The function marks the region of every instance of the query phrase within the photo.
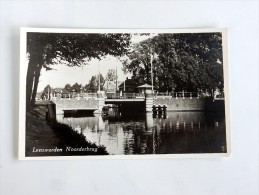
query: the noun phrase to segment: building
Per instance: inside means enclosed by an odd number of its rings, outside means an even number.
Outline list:
[[[106,80],[103,86],[103,90],[107,93],[115,93],[116,91],[116,82],[112,81],[110,81]]]
[[[148,84],[146,84],[136,87],[138,88],[138,92],[141,93],[145,93],[147,89],[148,90],[152,90],[152,86]]]
[[[116,91],[116,81],[105,81],[104,85],[103,86],[103,90],[107,93],[115,93]],[[117,91],[119,91],[119,85],[120,85],[124,82],[120,81],[117,81]]]
[[[127,79],[119,85],[119,91],[121,92],[132,93],[136,93],[137,91],[137,86],[132,79],[125,78]]]

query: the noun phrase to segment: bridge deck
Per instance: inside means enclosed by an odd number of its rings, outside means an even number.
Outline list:
[[[112,103],[127,102],[143,102],[146,100],[143,98],[136,98],[132,99],[105,99],[105,103]]]
[[[94,111],[99,109],[97,108],[64,108],[61,110],[66,111],[78,110],[81,111]]]

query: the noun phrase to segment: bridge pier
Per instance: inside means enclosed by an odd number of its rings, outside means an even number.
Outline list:
[[[47,112],[46,119],[49,121],[56,121],[56,106],[53,102],[49,102],[47,105],[48,111]]]
[[[97,93],[98,105],[98,109],[101,114],[103,108],[105,104],[105,92],[103,91],[98,91]]]
[[[152,112],[152,110],[154,103],[154,96],[153,91],[149,90],[146,90],[145,96],[145,100],[146,112]]]

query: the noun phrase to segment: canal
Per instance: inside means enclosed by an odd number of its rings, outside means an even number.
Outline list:
[[[97,144],[105,146],[109,154],[123,155],[136,154],[174,154],[197,153],[226,153],[226,139],[225,116],[224,112],[169,112],[165,115],[158,115],[154,116],[152,113],[138,112],[127,113],[127,114],[120,113],[115,109],[110,109],[108,117],[97,114],[88,117],[82,116],[71,116],[57,115],[57,120],[62,123],[68,124],[76,131],[85,135],[88,140]]]

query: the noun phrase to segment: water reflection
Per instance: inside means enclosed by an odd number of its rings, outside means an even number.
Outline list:
[[[103,117],[100,115],[95,115],[91,117],[83,117],[79,118],[65,117],[61,115],[57,117],[60,122],[67,124],[80,133],[83,133],[87,139],[100,145],[104,145],[110,154],[164,154],[187,153],[219,153],[226,152],[226,137],[224,113],[186,112],[168,112],[166,116],[162,115],[154,115],[151,113],[120,113],[115,110],[111,110],[108,117]]]

